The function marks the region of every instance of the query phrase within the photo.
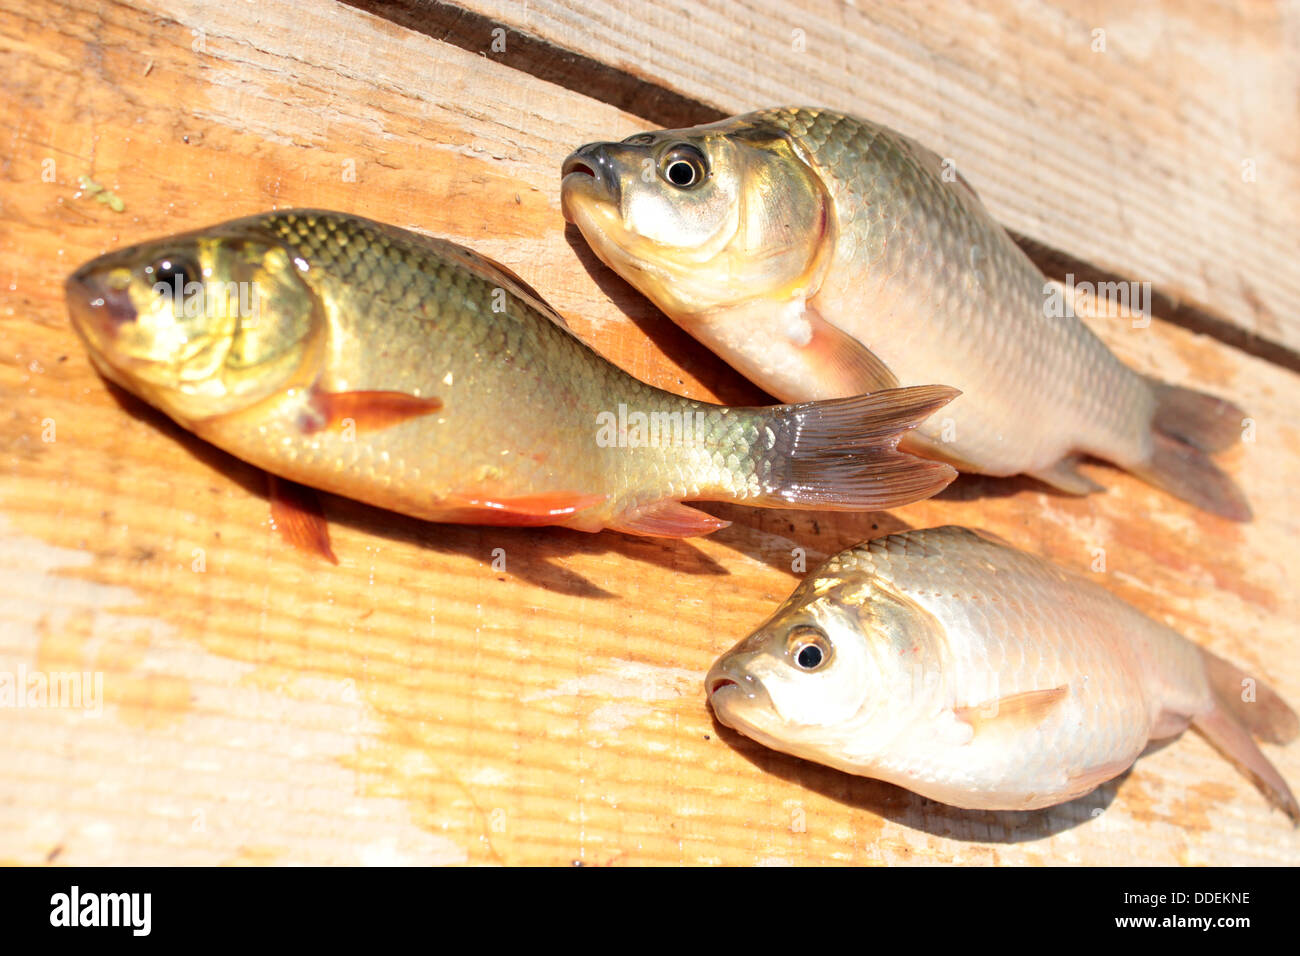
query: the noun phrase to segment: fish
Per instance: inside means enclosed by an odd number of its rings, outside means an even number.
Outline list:
[[[887,127],[832,110],[774,107],[691,128],[638,133],[623,141],[586,143],[562,162],[561,209],[598,257],[714,353],[783,402],[829,399],[903,385],[943,381],[963,394],[908,435],[901,447],[975,473],[994,476],[1028,475],[1066,493],[1083,495],[1103,488],[1077,468],[1086,457],[1102,459],[1202,509],[1233,520],[1251,520],[1245,493],[1209,457],[1240,440],[1247,416],[1232,402],[1151,378],[1125,365],[1087,326],[988,210],[950,160]]]
[[[78,268],[65,282],[71,320],[99,373],[210,443],[279,478],[429,521],[491,525],[544,526],[669,537],[707,534],[729,523],[681,502],[707,500],[790,509],[875,510],[926,498],[956,475],[949,467],[896,450],[900,436],[957,394],[945,385],[886,390],[852,400],[749,407],[722,406],[687,399],[636,380],[584,344],[534,289],[503,266],[461,245],[336,211],[293,209],[260,214],[110,252]],[[312,516],[295,506],[279,521],[301,540],[317,536]]]
[[[1297,714],[1265,683],[1147,616],[1091,580],[985,533],[952,525],[892,534],[842,551],[813,571],[762,625],[716,660],[705,679],[707,697],[719,722],[770,748],[858,775],[883,780],[945,804],[967,809],[1036,810],[1078,798],[1129,769],[1148,744],[1196,728],[1294,821],[1300,822],[1300,807],[1283,777],[1254,742],[1288,743],[1297,736]]]

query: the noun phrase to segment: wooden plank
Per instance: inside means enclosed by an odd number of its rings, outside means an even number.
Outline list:
[[[637,0],[465,0],[456,4],[416,0],[347,0],[417,29],[586,93],[589,73],[613,66],[625,72],[622,86],[602,78],[597,95],[659,125],[684,125],[771,105],[820,105],[868,116],[913,136],[953,160],[1003,223],[1055,253],[1037,259],[1053,275],[1088,268],[1153,284],[1178,304],[1177,321],[1273,360],[1300,367],[1300,274],[1291,251],[1300,246],[1300,109],[1296,109],[1298,8],[1233,1],[1145,9],[1117,0],[966,5],[932,0],[900,6],[883,0],[717,0],[649,7]]]
[[[886,515],[833,516],[711,507],[737,524],[706,540],[675,542],[554,531],[431,526],[328,497],[338,568],[289,552],[269,530],[261,476],[103,385],[68,326],[60,285],[72,266],[108,247],[279,205],[326,205],[460,239],[500,259],[544,291],[592,345],[645,379],[695,396],[751,401],[757,394],[655,313],[562,229],[557,166],[572,144],[637,128],[630,114],[325,0],[257,5],[74,0],[55,18],[0,0],[3,163],[0,167],[0,403],[0,673],[87,671],[103,675],[102,716],[66,709],[0,708],[0,860],[78,863],[344,862],[667,863],[727,862],[1297,863],[1300,835],[1196,735],[1145,757],[1127,777],[1072,805],[1034,814],[972,814],[769,752],[713,723],[700,683],[707,666],[793,588],[792,548],[805,547],[810,561],[871,534],[947,522],[978,525],[1081,570],[1104,548],[1106,586],[1300,700],[1299,598],[1289,585],[1299,533],[1300,440],[1293,420],[1300,376],[1156,321],[1146,330],[1104,320],[1096,328],[1133,365],[1177,381],[1210,385],[1253,413],[1257,437],[1224,459],[1256,506],[1256,522],[1238,527],[1197,513],[1101,465],[1088,470],[1112,490],[1082,501],[1051,494],[1027,481],[963,480],[942,498]],[[77,191],[82,174],[101,182],[126,204],[121,214]],[[1287,777],[1300,782],[1300,747],[1265,747]]]

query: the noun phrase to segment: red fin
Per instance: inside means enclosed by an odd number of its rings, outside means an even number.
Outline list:
[[[420,416],[436,412],[443,408],[443,402],[435,397],[422,397],[394,391],[362,391],[330,392],[314,389],[308,403],[312,414],[305,415],[301,426],[303,433],[312,434],[326,429],[339,430],[351,425],[357,431],[380,430]]]
[[[272,525],[284,540],[295,548],[322,556],[335,565],[339,563],[331,547],[329,530],[316,492],[308,487],[268,474]]]
[[[678,538],[705,535],[729,526],[731,522],[713,516],[677,501],[667,501],[656,505],[631,520],[608,526],[613,530],[635,535]]]
[[[1067,695],[1067,686],[1063,685],[1055,688],[1018,693],[977,705],[953,708],[958,719],[970,724],[977,734],[991,725],[1000,727],[1015,724],[1023,726],[1033,726],[1043,721],[1047,716]]]
[[[530,495],[506,497],[500,496],[478,497],[456,494],[447,495],[444,500],[445,504],[451,507],[485,511],[490,514],[494,513],[505,519],[520,519],[516,521],[502,520],[502,524],[547,524],[546,519],[563,518],[597,505],[605,500],[606,495],[594,494],[584,495],[573,492],[553,492]]]

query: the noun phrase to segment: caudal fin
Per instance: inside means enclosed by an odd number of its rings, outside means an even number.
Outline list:
[[[1201,648],[1200,652],[1205,666],[1207,678],[1218,702],[1255,736],[1270,743],[1288,744],[1300,734],[1300,719],[1292,708],[1274,691],[1256,677],[1248,674],[1233,664]]]
[[[957,389],[939,385],[889,389],[850,398],[771,407],[768,411],[775,440],[761,504],[778,507],[856,511],[880,510],[928,498],[949,484],[957,474],[950,465],[898,451],[900,437],[960,394]]]
[[[1152,423],[1154,449],[1148,461],[1130,469],[1137,476],[1204,510],[1236,521],[1250,521],[1252,513],[1244,494],[1234,481],[1211,461],[1209,453],[1224,450],[1240,438],[1244,412],[1232,403],[1197,391],[1149,380],[1158,403]]]
[[[1194,719],[1193,724],[1217,749],[1252,780],[1271,801],[1289,815],[1295,823],[1300,824],[1300,805],[1280,773],[1259,749],[1251,735],[1276,743],[1285,743],[1295,738],[1300,727],[1296,714],[1274,691],[1226,661],[1201,649],[1207,674],[1215,699],[1215,707],[1209,712]]]
[[[1157,399],[1157,409],[1153,423],[1156,430],[1208,453],[1220,452],[1241,439],[1245,412],[1232,402],[1205,393],[1152,379],[1147,379]]]

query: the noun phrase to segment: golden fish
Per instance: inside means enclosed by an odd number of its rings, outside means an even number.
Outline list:
[[[1105,459],[1206,510],[1245,521],[1251,512],[1239,488],[1207,457],[1239,439],[1245,415],[1231,403],[1145,377],[1124,365],[1071,311],[1062,309],[1061,296],[989,213],[968,185],[933,152],[884,127],[828,110],[780,107],[697,127],[638,134],[620,143],[592,143],[577,150],[563,164],[562,206],[601,260],[618,272],[683,327],[753,381],[786,402],[836,398],[904,384],[943,382],[959,388],[963,396],[907,436],[902,447],[973,472],[1002,476],[1025,473],[1072,494],[1100,489],[1075,467],[1085,454]]]
[[[896,451],[899,436],[956,394],[943,386],[891,390],[849,401],[739,409],[692,401],[638,382],[583,345],[534,291],[506,269],[456,244],[339,213],[300,210],[267,213],[110,253],[81,267],[66,283],[70,313],[99,371],[211,443],[278,476],[424,519],[487,524],[564,526],[589,531],[611,528],[635,534],[685,536],[713,531],[727,523],[680,503],[684,500],[734,501],[762,507],[868,510],[899,505],[931,495],[952,480],[951,468]]]
[[[1283,779],[1250,736],[1276,743],[1289,742],[1297,733],[1297,716],[1271,689],[1082,577],[965,528],[943,527],[891,535],[841,552],[812,573],[762,626],[716,661],[705,680],[707,693],[718,720],[767,746],[859,775],[885,780],[947,804],[968,808],[1026,810],[1057,804],[1087,793],[1130,767],[1149,742],[1195,727],[1294,819],[1300,820],[1300,807]]]

